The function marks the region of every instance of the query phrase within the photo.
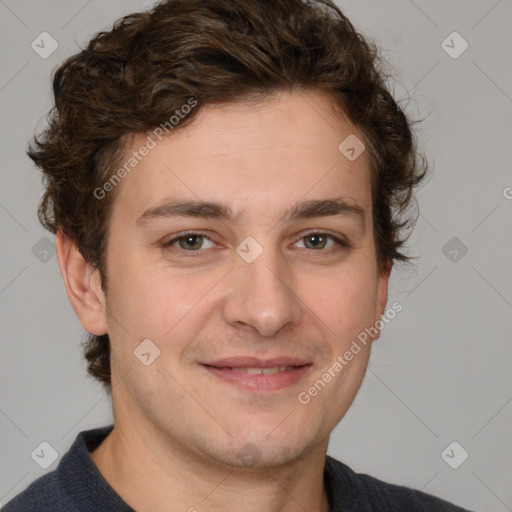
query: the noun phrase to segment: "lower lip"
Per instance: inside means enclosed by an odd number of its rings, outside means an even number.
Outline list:
[[[224,367],[223,368],[201,365],[207,370],[214,375],[223,380],[231,383],[244,390],[257,391],[276,391],[292,385],[298,382],[311,367],[313,365],[307,365],[298,367],[274,374],[266,375],[258,374],[254,375]]]

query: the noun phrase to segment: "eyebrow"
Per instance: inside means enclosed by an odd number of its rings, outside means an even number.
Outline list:
[[[211,218],[230,222],[237,224],[244,211],[235,213],[228,204],[222,203],[198,200],[175,200],[171,199],[162,204],[151,207],[144,211],[136,220],[136,225],[140,227],[145,226],[153,220],[178,217]],[[349,198],[340,197],[327,199],[302,201],[292,206],[285,214],[283,221],[288,222],[294,220],[318,217],[339,216],[352,217],[362,224],[363,231],[365,227],[365,209]]]

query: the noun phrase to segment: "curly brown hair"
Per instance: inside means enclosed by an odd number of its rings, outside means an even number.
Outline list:
[[[30,143],[27,153],[44,174],[45,191],[39,206],[39,218],[44,227],[54,233],[61,230],[73,239],[84,258],[100,271],[103,290],[107,291],[105,255],[110,213],[115,196],[112,192],[100,201],[94,193],[114,172],[122,154],[122,147],[127,135],[146,132],[158,126],[194,97],[199,105],[180,121],[179,130],[189,124],[205,104],[242,101],[254,96],[261,97],[280,91],[307,90],[324,91],[341,104],[346,115],[363,133],[371,165],[374,230],[377,259],[380,265],[395,260],[408,261],[402,247],[415,220],[409,209],[413,201],[413,190],[426,174],[426,162],[417,147],[410,123],[388,89],[382,58],[376,46],[358,32],[335,4],[328,0],[168,0],[157,3],[151,10],[126,16],[116,22],[111,30],[98,33],[83,50],[67,59],[53,74],[54,106],[48,117],[48,127]],[[84,346],[89,373],[111,389],[109,336],[99,336],[89,335]]]

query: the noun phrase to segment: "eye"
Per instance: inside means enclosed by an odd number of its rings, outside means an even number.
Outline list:
[[[204,249],[203,245],[207,240],[210,244],[210,246],[205,248],[210,248],[214,246],[214,242],[210,238],[203,234],[199,233],[191,232],[187,232],[168,241],[163,244],[164,247],[174,247],[181,250],[189,252],[199,251],[200,249]]]
[[[302,237],[298,243],[302,242],[306,249],[320,250],[327,249],[331,249],[337,245],[343,247],[348,247],[348,244],[333,235],[321,232],[311,232],[306,235]]]
[[[166,249],[172,248],[175,251],[184,253],[202,252],[206,249],[210,249],[216,246],[210,237],[200,232],[189,231],[181,234],[163,243],[162,247]],[[302,247],[298,245],[299,248],[309,249],[318,252],[331,252],[349,247],[348,243],[333,235],[318,231],[313,231],[301,237],[294,245],[302,244]]]

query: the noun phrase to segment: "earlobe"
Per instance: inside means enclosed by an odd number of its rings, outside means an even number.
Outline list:
[[[64,282],[67,294],[73,308],[85,330],[94,335],[101,335],[107,333],[106,310],[105,295],[101,287],[99,271],[86,261],[78,249],[74,240],[60,230],[56,234],[57,257],[60,269]]]

